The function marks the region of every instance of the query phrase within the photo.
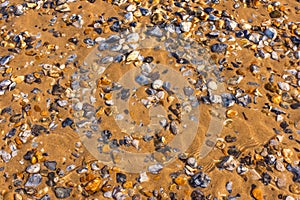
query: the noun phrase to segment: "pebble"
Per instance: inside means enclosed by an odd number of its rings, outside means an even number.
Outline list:
[[[40,170],[40,165],[38,162],[37,164],[31,165],[26,168],[26,171],[31,174],[38,173]]]
[[[53,170],[57,170],[56,169],[57,162],[55,161],[44,161],[43,165],[44,163],[44,167],[45,166],[50,170],[55,171]]]
[[[146,172],[141,172],[143,173],[140,173],[138,180],[140,183],[147,182],[149,181],[149,179]]]
[[[189,183],[192,187],[197,188],[195,187],[207,188],[211,181],[211,179],[208,175],[203,172],[198,172],[189,179]]]
[[[158,79],[159,80],[155,80],[152,84],[152,88],[156,90],[161,88],[163,85],[163,81]]]
[[[205,196],[203,192],[199,190],[193,190],[191,194],[191,200],[205,200]]]
[[[158,174],[160,170],[161,171],[163,169],[163,165],[159,163],[152,165],[148,167],[148,171],[153,174]]]
[[[57,187],[55,188],[54,189],[54,190],[56,198],[61,199],[68,198],[70,195],[72,191],[72,189],[70,188],[61,187]]]
[[[192,24],[191,22],[181,22],[180,25],[180,29],[184,32],[189,32],[191,28]]]
[[[270,12],[270,17],[273,18],[279,18],[283,15],[282,14],[280,11],[276,10],[273,10],[275,11]]]
[[[211,51],[217,53],[224,53],[227,49],[228,45],[223,43],[217,43],[211,46]]]
[[[278,82],[278,85],[281,90],[285,91],[289,91],[290,89],[290,87],[288,83],[282,82]]]
[[[42,176],[39,174],[33,174],[31,175],[30,175],[25,184],[25,187],[36,187],[40,185],[38,184],[40,184],[42,180]]]

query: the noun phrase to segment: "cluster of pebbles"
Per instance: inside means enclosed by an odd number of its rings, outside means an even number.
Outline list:
[[[59,199],[194,199],[257,199],[299,199],[300,193],[299,138],[300,80],[300,22],[294,20],[299,18],[300,11],[299,2],[284,3],[277,1],[222,1],[217,0],[199,1],[162,1],[116,0],[105,2],[98,0],[31,0],[17,1],[0,1],[1,40],[0,65],[0,129],[1,133],[0,168],[0,199],[36,199],[40,200]],[[180,152],[174,165],[166,166],[160,164],[170,159],[170,152],[176,152],[178,148],[171,148],[166,144],[177,136],[185,133],[181,118],[184,112],[189,113],[202,104],[208,106],[213,115],[224,121],[225,134],[213,133],[216,141],[208,140],[203,143],[218,157],[210,160],[212,167],[204,166],[198,149],[189,153]],[[140,135],[129,134],[120,136],[108,118],[113,116],[114,120],[123,119],[127,114],[116,114],[113,91],[119,91],[119,99],[127,100],[131,95],[147,109],[159,105],[167,105],[168,115],[158,123],[166,131]],[[83,130],[83,137],[90,138],[97,134],[96,149],[101,153],[111,152],[111,149],[127,149],[139,152],[146,146],[160,153],[155,159],[161,161],[138,173],[128,173],[99,161],[87,158],[89,153],[77,133]],[[159,61],[153,52],[160,50],[160,44],[164,44],[169,66],[186,79],[191,87],[184,86],[182,99],[189,100],[181,105],[166,81],[160,79],[160,74],[151,72],[153,66]],[[145,87],[145,94],[141,98],[136,94],[132,95],[107,73],[104,65],[127,66],[142,69],[134,81]],[[243,141],[235,128],[235,122],[242,119],[252,127],[249,134],[257,134],[256,138],[266,138],[262,134],[270,136],[268,140],[258,142],[247,148],[240,145]],[[159,45],[149,53],[138,50],[139,39],[147,37],[138,31],[146,24]],[[83,61],[92,47],[100,58],[95,65],[88,65],[91,60]],[[266,130],[257,132],[259,119],[267,119]],[[214,113],[213,107],[224,107],[224,113]],[[110,154],[113,163],[118,163],[118,155]],[[107,50],[115,55],[104,56],[100,54]],[[34,19],[29,25],[22,29],[22,24]],[[242,179],[243,186],[234,183]],[[53,139],[62,135],[63,141]],[[245,20],[238,13],[246,15]],[[180,39],[188,42],[180,44]],[[107,128],[100,129],[100,125]]]

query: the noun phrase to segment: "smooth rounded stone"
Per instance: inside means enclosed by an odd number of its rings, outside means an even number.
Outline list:
[[[45,167],[46,166],[49,170],[56,170],[56,168],[57,162],[55,161],[46,161],[43,163]]]
[[[127,12],[127,14],[126,12],[124,16],[127,21],[132,22],[134,20],[134,16],[132,12]]]
[[[300,59],[300,51],[296,51],[295,50],[294,55],[296,59]],[[299,72],[298,71],[298,73],[299,73]],[[299,79],[299,78],[298,77],[298,79]]]
[[[285,171],[285,167],[283,163],[281,161],[277,160],[276,159],[275,168],[275,169],[281,172]]]
[[[39,174],[32,174],[27,180],[25,184],[25,187],[36,187],[40,184],[42,180],[42,176]]]
[[[111,35],[104,41],[107,43],[114,43],[120,40],[121,39],[119,35],[113,34],[115,35]]]
[[[105,198],[112,198],[112,191],[106,191],[108,192],[104,192],[103,195]]]
[[[3,161],[5,162],[9,162],[11,158],[12,157],[10,153],[6,152],[7,151],[0,150],[0,155]]]
[[[69,197],[71,192],[72,192],[72,189],[70,188],[60,187],[56,187],[55,189],[54,187],[55,196],[60,199],[63,199]]]
[[[103,58],[102,57],[101,62],[103,64],[108,64],[113,62],[113,57],[111,56],[107,56]],[[114,49],[110,49],[113,51],[114,51]],[[117,49],[116,51],[118,51]]]
[[[283,199],[286,200],[294,200],[296,199],[291,196],[287,196]]]
[[[149,179],[146,172],[141,172],[143,173],[140,173],[138,180],[140,183],[149,181]]]
[[[205,200],[205,196],[202,191],[198,190],[193,190],[191,194],[191,200]]]
[[[156,80],[152,83],[152,88],[156,90],[161,88],[163,85],[163,81],[158,79]]]
[[[215,81],[212,81],[208,82],[208,83],[207,87],[212,90],[217,90],[218,86],[216,82]]]
[[[157,37],[162,37],[163,35],[163,33],[161,29],[157,26],[155,26],[152,30],[148,31],[147,32],[148,35],[151,35]]]
[[[126,11],[130,12],[134,12],[136,9],[136,5],[135,4],[131,4],[126,7]]]
[[[138,60],[137,59],[139,55],[139,51],[133,51],[127,56],[126,60],[127,62],[132,61]]]
[[[40,165],[38,162],[37,164],[31,165],[26,168],[26,172],[33,174],[34,173],[38,173],[40,170]]]
[[[126,182],[127,178],[125,174],[121,173],[117,173],[116,175],[116,179],[117,183],[122,183]]]
[[[193,95],[194,91],[194,89],[189,86],[186,87],[185,88],[184,86],[183,91],[186,96],[190,96]]]
[[[226,51],[228,46],[227,44],[221,43],[215,43],[217,44],[213,44],[211,47],[211,51],[217,53],[222,53]]]
[[[139,34],[137,33],[133,33],[129,34],[126,38],[126,42],[133,43],[135,43],[139,41]]]
[[[233,182],[232,181],[228,181],[226,184],[226,186],[225,186],[227,191],[230,193],[232,193]]]
[[[274,51],[272,52],[271,53],[271,58],[274,60],[278,60],[279,59],[278,54]]]
[[[228,30],[234,30],[238,25],[238,23],[232,20],[229,20],[227,17],[225,20],[225,28]]]
[[[196,168],[197,166],[197,162],[196,158],[192,157],[189,157],[186,162],[187,162],[187,164],[191,167]]]
[[[256,44],[258,44],[260,40],[261,35],[257,33],[253,33],[249,36],[248,40]]]
[[[39,200],[50,200],[50,195],[46,194],[44,196],[38,199]]]
[[[192,24],[191,22],[182,22],[181,21],[180,26],[181,31],[185,32],[189,32],[191,28]]]
[[[276,10],[273,11],[269,13],[271,14],[269,14],[271,18],[279,18],[283,15],[282,14],[280,11]]]
[[[277,33],[276,29],[269,27],[270,28],[266,28],[266,30],[264,32],[265,35],[269,38],[273,40],[274,39],[277,37]]]
[[[276,183],[277,187],[281,189],[286,187],[286,177],[284,176],[280,177],[278,177],[276,181]]]
[[[242,175],[248,172],[250,170],[248,168],[243,165],[239,165],[236,169],[237,173],[240,175]]]
[[[211,178],[206,174],[204,172],[200,172],[196,174],[191,177],[191,179],[189,179],[189,183],[192,187],[196,188],[197,187],[205,188],[208,187],[209,183],[211,182]]]
[[[148,167],[148,171],[153,174],[158,174],[160,170],[161,171],[163,169],[163,165],[159,163],[152,165]]]
[[[136,82],[141,85],[147,85],[149,82],[148,78],[146,76],[142,75],[138,75],[135,79]]]
[[[288,83],[282,82],[278,82],[278,85],[281,90],[285,91],[289,91],[290,89],[290,87]]]

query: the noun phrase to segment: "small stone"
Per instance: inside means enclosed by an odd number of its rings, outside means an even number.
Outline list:
[[[285,91],[289,91],[290,89],[290,87],[288,83],[282,82],[278,82],[278,85],[281,90]]]
[[[269,27],[268,29],[267,27],[264,33],[267,37],[273,40],[274,39],[277,37],[277,31],[273,28]]]
[[[257,200],[263,200],[264,199],[263,196],[262,190],[257,187],[255,188],[251,191],[252,196]]]
[[[176,184],[181,186],[186,185],[187,180],[183,177],[176,177],[174,180],[174,181]]]
[[[33,174],[34,173],[38,173],[40,170],[40,165],[38,162],[37,164],[31,165],[26,168],[26,172]]]
[[[149,181],[149,179],[146,172],[141,172],[143,173],[140,173],[138,181],[140,182],[140,183]]]
[[[181,22],[180,25],[180,29],[184,32],[189,32],[192,25],[192,23],[190,22]]]
[[[183,91],[186,96],[190,96],[193,95],[194,91],[194,89],[192,87],[188,86],[186,87],[185,88],[184,86]]]
[[[44,164],[44,167],[45,165],[48,169],[54,171],[52,170],[56,170],[56,168],[57,162],[55,161],[46,161],[42,164]]]
[[[226,190],[230,193],[232,193],[232,188],[233,184],[232,181],[230,181],[226,183]]]
[[[117,173],[116,175],[116,179],[117,183],[122,183],[126,182],[126,178],[127,179],[125,174],[121,173]]]
[[[163,85],[163,81],[158,79],[159,80],[155,80],[152,84],[152,88],[156,90],[161,88]]]
[[[222,53],[226,51],[228,46],[227,44],[221,43],[217,43],[211,46],[211,51],[217,53]]]
[[[89,193],[92,194],[100,190],[102,183],[101,179],[100,178],[96,178],[94,179],[87,184],[84,189]]]
[[[161,171],[163,169],[163,165],[159,163],[152,165],[148,167],[148,171],[153,174],[158,174],[160,170]]]
[[[39,174],[34,174],[30,176],[29,177],[26,182],[25,185],[25,187],[36,187],[40,184],[42,180],[42,176]]]
[[[197,160],[193,157],[189,157],[186,162],[187,162],[187,164],[191,167],[196,168],[197,166]]]
[[[273,10],[275,11],[270,12],[270,17],[273,18],[278,18],[282,16],[281,12],[277,10]]]
[[[249,36],[248,40],[249,38],[249,41],[254,42],[252,43],[258,44],[260,40],[261,35],[257,33],[253,33]]]
[[[216,82],[214,81],[210,81],[209,83],[208,81],[207,87],[212,90],[217,90],[218,86]]]
[[[191,177],[191,179],[189,179],[189,183],[192,187],[196,188],[197,187],[205,188],[208,187],[209,184],[211,180],[209,176],[203,172],[200,172],[196,174]]]
[[[277,178],[276,183],[277,187],[280,189],[282,189],[286,187],[286,177],[284,176]]]
[[[277,160],[276,159],[275,168],[275,169],[281,172],[285,171],[285,167],[283,163],[281,161]]]
[[[198,190],[193,190],[191,194],[191,200],[205,200],[205,196],[202,191]]]
[[[126,61],[128,62],[137,60],[137,59],[139,55],[139,51],[133,51],[127,56]]]
[[[57,187],[54,189],[55,195],[57,198],[62,199],[69,197],[72,190],[71,188],[59,187]]]

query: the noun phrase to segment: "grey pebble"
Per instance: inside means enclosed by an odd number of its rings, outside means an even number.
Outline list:
[[[60,187],[56,187],[54,190],[55,194],[56,197],[60,199],[66,198],[69,197],[72,190],[71,188]]]
[[[27,180],[25,184],[25,187],[36,187],[40,184],[42,180],[42,176],[39,174],[32,174]]]

